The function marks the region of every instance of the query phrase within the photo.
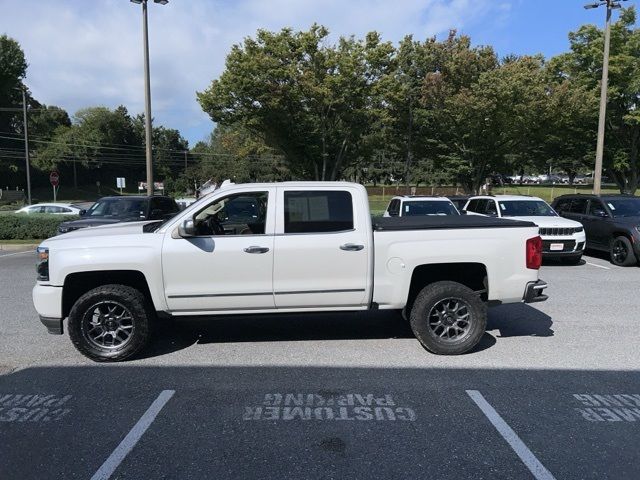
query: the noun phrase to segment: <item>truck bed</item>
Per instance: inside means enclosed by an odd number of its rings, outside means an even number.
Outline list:
[[[378,232],[391,231],[416,230],[459,229],[511,228],[533,227],[537,226],[531,222],[497,218],[474,215],[466,215],[452,216],[426,216],[404,217],[388,217],[374,218],[372,221],[373,230]]]

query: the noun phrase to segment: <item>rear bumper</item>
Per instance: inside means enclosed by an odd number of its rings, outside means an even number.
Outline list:
[[[538,280],[534,282],[529,282],[526,287],[525,292],[523,296],[523,301],[526,303],[531,303],[546,301],[549,297],[542,292],[548,287],[547,283],[541,280]]]

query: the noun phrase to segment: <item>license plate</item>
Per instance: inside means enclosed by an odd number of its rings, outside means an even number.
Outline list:
[[[550,246],[550,250],[553,251],[562,251],[564,248],[564,244],[560,243],[551,243]]]

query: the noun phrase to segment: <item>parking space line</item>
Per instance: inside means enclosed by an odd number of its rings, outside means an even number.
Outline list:
[[[497,430],[531,472],[537,480],[555,480],[554,476],[541,463],[518,436],[496,411],[486,400],[480,392],[476,390],[466,390],[467,393]]]
[[[4,254],[0,254],[0,258],[23,254],[28,253],[34,253],[34,250],[26,250],[28,251],[23,251],[19,252]]]
[[[589,265],[604,269],[610,270],[610,267],[608,267],[592,263],[588,262],[585,263],[588,265]]]
[[[126,436],[102,465],[99,469],[91,478],[91,480],[107,480],[114,472],[128,454],[134,447],[152,423],[162,409],[175,393],[175,390],[163,390],[160,394]]]

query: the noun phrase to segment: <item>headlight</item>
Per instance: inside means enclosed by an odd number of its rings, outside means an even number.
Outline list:
[[[49,281],[49,249],[46,247],[38,247],[36,251],[37,251],[37,262],[36,266],[37,276],[37,280],[42,281]]]
[[[576,227],[575,229],[575,233],[578,233],[583,231],[585,229],[582,227]]]

